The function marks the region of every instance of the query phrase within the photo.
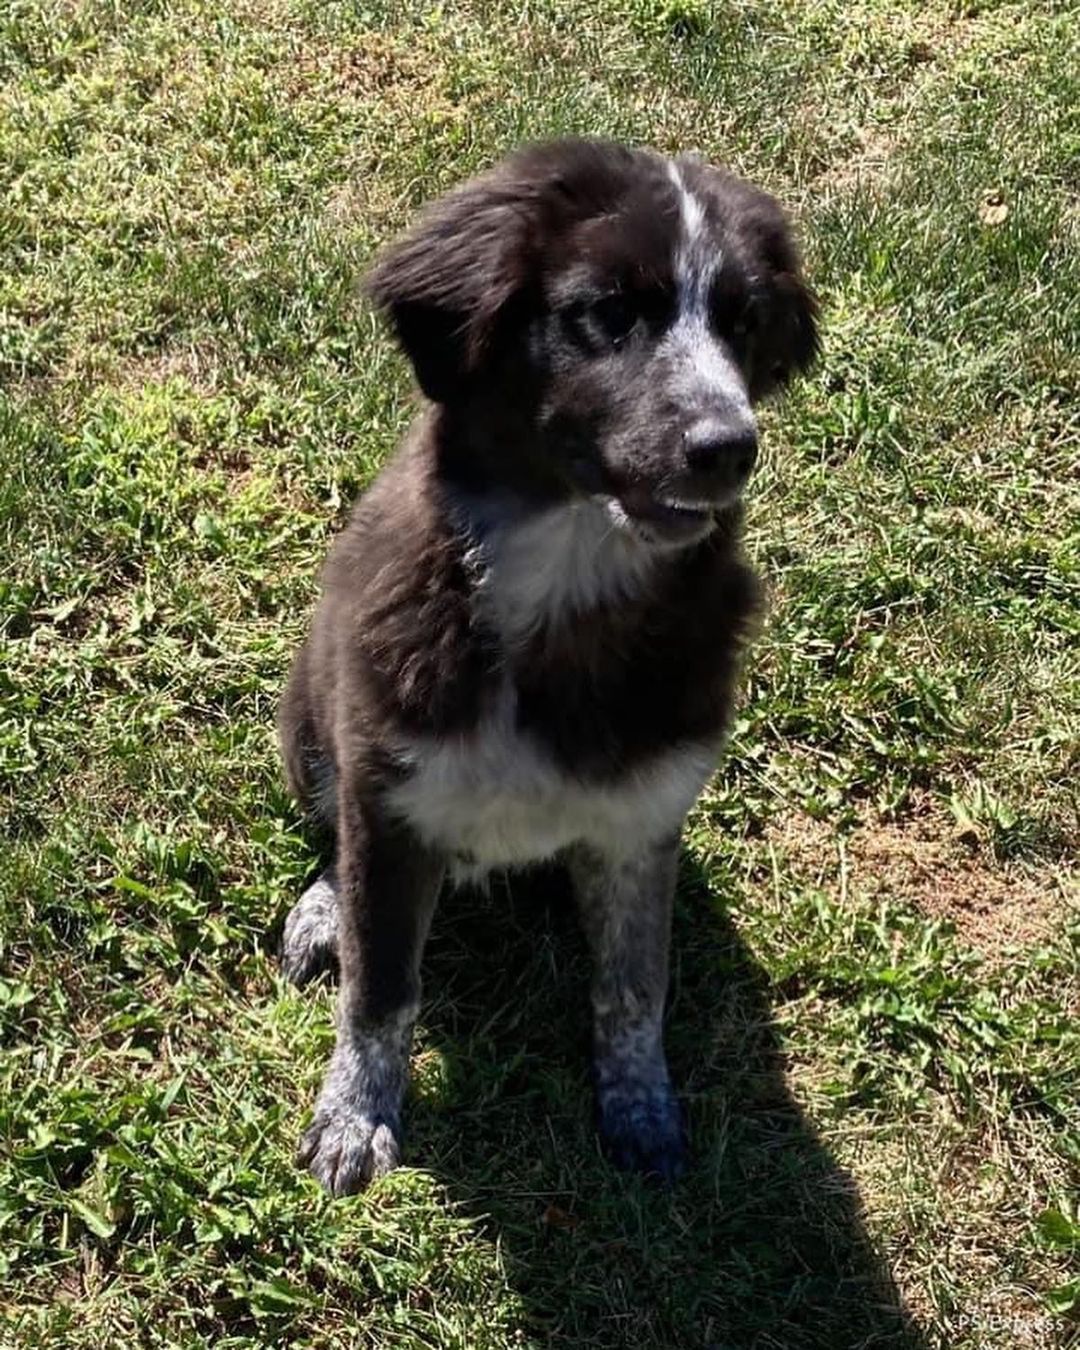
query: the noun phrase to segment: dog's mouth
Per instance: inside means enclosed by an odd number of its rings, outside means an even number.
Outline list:
[[[578,461],[574,466],[576,486],[605,503],[609,514],[617,526],[650,545],[661,547],[680,547],[694,544],[707,536],[715,526],[717,514],[739,498],[741,485],[714,492],[707,490],[703,492],[699,484],[685,484],[682,489],[673,482],[619,481],[595,462]]]
[[[675,545],[693,543],[706,536],[714,527],[716,512],[727,502],[685,497],[671,493],[651,491],[644,487],[636,486],[619,494],[617,500],[635,530],[651,542]]]

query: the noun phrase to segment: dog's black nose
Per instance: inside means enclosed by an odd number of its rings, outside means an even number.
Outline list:
[[[688,467],[697,472],[721,474],[733,480],[741,481],[748,477],[755,463],[757,454],[757,436],[751,431],[741,430],[737,432],[725,431],[713,423],[705,423],[684,433],[684,452]]]

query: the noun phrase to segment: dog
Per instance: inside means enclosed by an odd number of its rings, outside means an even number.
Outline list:
[[[356,1191],[398,1164],[410,1044],[419,1005],[421,954],[442,883],[558,858],[568,867],[595,967],[591,993],[598,1131],[615,1164],[672,1180],[685,1168],[686,1128],[664,1057],[662,1025],[677,852],[684,818],[718,763],[740,657],[758,607],[758,583],[740,554],[740,498],[757,456],[756,403],[810,365],[818,346],[815,305],[784,215],[770,195],[693,155],[673,158],[600,140],[570,139],[528,146],[439,200],[374,265],[365,286],[409,358],[426,402],[405,441],[364,495],[328,557],[311,632],[294,662],[278,721],[290,790],[334,839],[334,860],[286,918],[282,970],[300,985],[332,965],[340,968],[336,1045],[298,1158],[333,1195]]]

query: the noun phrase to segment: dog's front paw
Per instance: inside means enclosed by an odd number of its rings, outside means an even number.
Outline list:
[[[687,1139],[683,1112],[669,1085],[652,1086],[612,1084],[598,1094],[599,1132],[606,1151],[616,1166],[656,1177],[666,1183],[674,1182],[685,1170],[687,1159]]]
[[[397,1121],[357,1108],[339,1104],[318,1107],[312,1123],[302,1138],[297,1157],[298,1164],[307,1167],[329,1193],[338,1196],[362,1191],[371,1181],[396,1167],[400,1160],[400,1128]]]
[[[332,875],[329,871],[323,873],[306,891],[290,912],[285,923],[281,949],[281,964],[283,975],[296,986],[303,986],[325,971],[335,969],[337,965],[337,902]]]

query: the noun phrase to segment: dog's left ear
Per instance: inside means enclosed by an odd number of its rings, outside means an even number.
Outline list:
[[[701,179],[746,249],[746,263],[765,296],[765,322],[760,326],[752,376],[754,397],[762,397],[810,367],[819,352],[818,301],[804,278],[801,261],[790,223],[778,201],[766,191],[738,178],[724,168],[702,164],[696,157],[678,161]]]
[[[774,275],[773,282],[777,303],[776,348],[773,361],[773,376],[780,383],[785,383],[795,374],[806,371],[813,363],[820,349],[817,319],[819,307],[816,297],[804,279],[796,262],[793,270],[780,272]]]
[[[445,402],[455,394],[483,360],[500,314],[528,281],[531,231],[536,209],[537,185],[494,171],[456,189],[430,206],[413,229],[386,251],[366,278],[365,289],[376,305],[388,314],[401,344],[410,359],[423,392],[434,401]]]
[[[775,318],[771,328],[770,375],[774,384],[784,384],[796,374],[809,369],[818,354],[820,347],[817,319],[819,307],[816,297],[804,278],[800,259],[788,224],[777,209],[777,216],[761,228],[761,244],[770,278]]]

